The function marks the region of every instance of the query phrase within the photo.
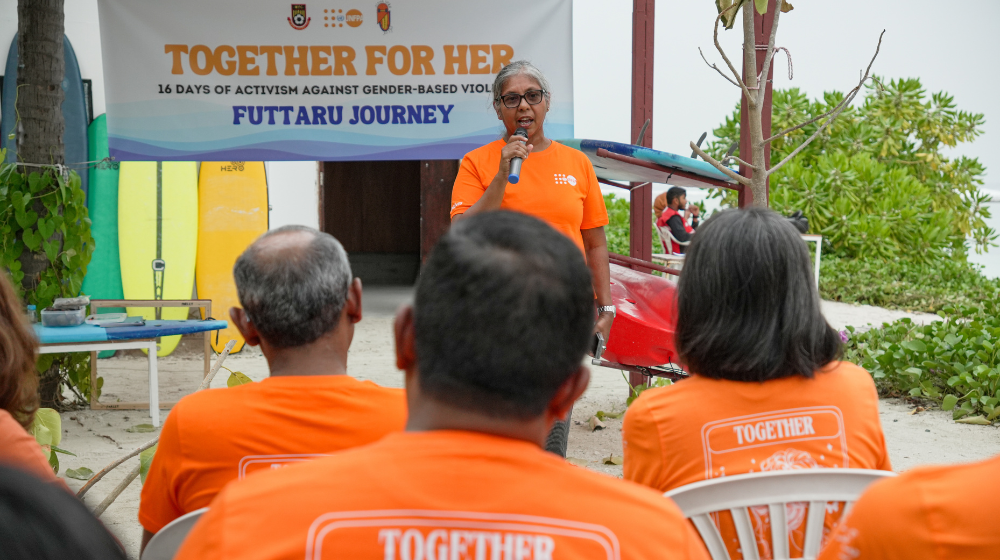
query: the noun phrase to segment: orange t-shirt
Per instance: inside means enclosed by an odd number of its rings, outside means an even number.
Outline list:
[[[179,516],[206,506],[227,483],[251,474],[377,441],[387,434],[404,430],[407,414],[404,390],[380,387],[345,375],[269,377],[260,382],[230,388],[202,391],[185,397],[173,408],[164,424],[155,456],[142,489],[138,519],[145,529],[154,533]]]
[[[797,376],[757,383],[710,379],[696,375],[670,386],[646,391],[630,407],[623,422],[624,478],[664,491],[710,478],[755,472],[812,468],[855,468],[892,470],[879,418],[877,390],[868,372],[849,362],[835,362],[817,372],[813,379]],[[793,507],[788,515],[791,551],[801,553],[807,505]],[[757,512],[761,520],[755,524],[761,557],[771,557],[766,506]],[[736,534],[731,528],[731,517],[725,512],[719,519],[731,557],[738,558]],[[829,504],[830,527],[839,513],[839,504]]]
[[[990,504],[1000,499],[1000,456],[985,461],[969,464],[917,468],[896,477],[879,481],[871,486],[854,505],[847,517],[836,529],[820,556],[820,560],[931,560],[943,559],[984,560],[997,558],[1000,553],[1000,533],[996,520],[988,513]]]
[[[576,467],[528,442],[466,431],[433,431],[396,433],[371,446],[259,476],[226,487],[190,534],[176,557],[180,560],[205,558],[255,560],[345,558],[379,560],[454,560],[463,559],[530,560],[579,558],[709,560],[704,545],[673,502],[646,488]]]
[[[47,482],[57,482],[65,486],[60,479],[56,477],[37,440],[18,423],[8,411],[0,408],[0,463],[29,473]]]
[[[584,251],[581,231],[604,226],[609,223],[607,212],[597,178],[589,159],[580,151],[552,141],[548,148],[540,152],[532,153],[523,161],[519,183],[506,185],[501,205],[502,209],[520,212],[539,218],[574,241],[579,248]],[[501,151],[506,144],[503,140],[498,140],[465,154],[454,185],[452,195],[451,218],[464,213],[481,198],[499,170]]]

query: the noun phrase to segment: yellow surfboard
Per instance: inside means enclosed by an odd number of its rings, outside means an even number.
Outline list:
[[[192,299],[198,235],[198,221],[197,164],[193,162],[123,162],[120,167],[119,180],[119,249],[124,297],[128,299]],[[187,307],[139,308],[129,307],[128,315],[141,315],[147,319],[186,319],[188,315]],[[158,356],[170,355],[180,341],[180,335],[160,338]]]
[[[240,305],[233,277],[233,269],[236,259],[254,240],[268,230],[268,196],[264,162],[202,162],[199,183],[199,233],[196,275],[199,298],[212,299],[213,315],[218,319],[229,320],[229,308]],[[219,353],[231,339],[237,341],[232,352],[239,352],[246,342],[230,320],[228,328],[213,333],[212,346]]]

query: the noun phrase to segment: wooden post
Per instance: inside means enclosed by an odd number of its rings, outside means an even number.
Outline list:
[[[767,14],[761,15],[754,10],[754,17],[755,45],[767,47],[772,27],[776,5],[775,0],[769,0]],[[739,152],[740,158],[752,164],[752,149],[749,131],[747,101],[744,95],[741,99],[741,110]],[[772,63],[765,84],[764,106],[762,112],[762,124],[763,138],[771,136],[773,75],[775,65],[772,58]],[[753,195],[750,188],[747,186],[740,189],[739,202],[740,209],[753,205]],[[757,49],[756,54],[756,60],[757,68],[762,68],[766,53],[765,49]],[[738,173],[747,177],[751,177],[753,172],[751,168],[741,165]],[[770,167],[770,143],[765,148],[765,158],[766,166]],[[753,3],[747,3],[743,9],[753,9]],[[767,192],[769,200],[769,182],[768,180]],[[743,77],[746,81],[746,73],[744,68]]]
[[[450,209],[452,188],[460,166],[460,160],[425,160],[421,162],[420,175],[420,249],[421,263],[424,262],[440,236],[444,234],[450,226]]]
[[[641,145],[651,148],[654,128],[653,115],[653,103],[655,0],[633,0],[631,140],[636,141],[647,119],[649,124],[641,141]],[[630,191],[630,256],[648,261],[652,259],[652,185],[647,185]],[[630,373],[629,380],[631,385],[635,386],[648,381],[639,373]]]

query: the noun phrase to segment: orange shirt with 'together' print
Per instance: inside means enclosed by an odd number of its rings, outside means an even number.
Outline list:
[[[812,379],[796,376],[756,383],[713,379],[696,375],[666,387],[646,391],[630,406],[623,423],[624,477],[664,492],[702,480],[745,473],[813,468],[854,468],[892,470],[879,418],[877,390],[868,372],[848,362],[835,362],[817,371]],[[804,542],[804,525],[808,504],[792,505],[787,513],[791,553],[801,553]],[[761,558],[771,558],[767,506],[751,509]],[[732,559],[742,557],[729,512],[723,512],[716,517]],[[838,518],[841,504],[828,504],[827,532]]]
[[[642,559],[709,560],[703,543],[672,501],[644,487],[579,468],[529,442],[467,431],[432,431],[392,434],[376,444],[246,479],[226,487],[186,539],[176,559],[313,560],[349,558],[363,560],[560,560],[564,559],[637,560]]]
[[[268,377],[260,382],[228,388],[201,391],[183,398],[171,411],[164,424],[157,449],[141,493],[139,520],[145,529],[153,533],[181,515],[207,506],[227,483],[289,464],[311,460],[332,453],[374,442],[389,433],[404,430],[407,414],[404,390],[380,386],[345,375]]]

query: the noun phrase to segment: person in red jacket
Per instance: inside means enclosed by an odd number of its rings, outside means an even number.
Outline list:
[[[672,235],[677,241],[686,242],[690,240],[691,236],[698,227],[700,210],[696,205],[687,202],[685,189],[678,187],[671,187],[666,194],[667,205],[656,221],[657,228],[668,227]],[[674,253],[679,254],[684,253],[684,246],[672,241],[670,250]]]

